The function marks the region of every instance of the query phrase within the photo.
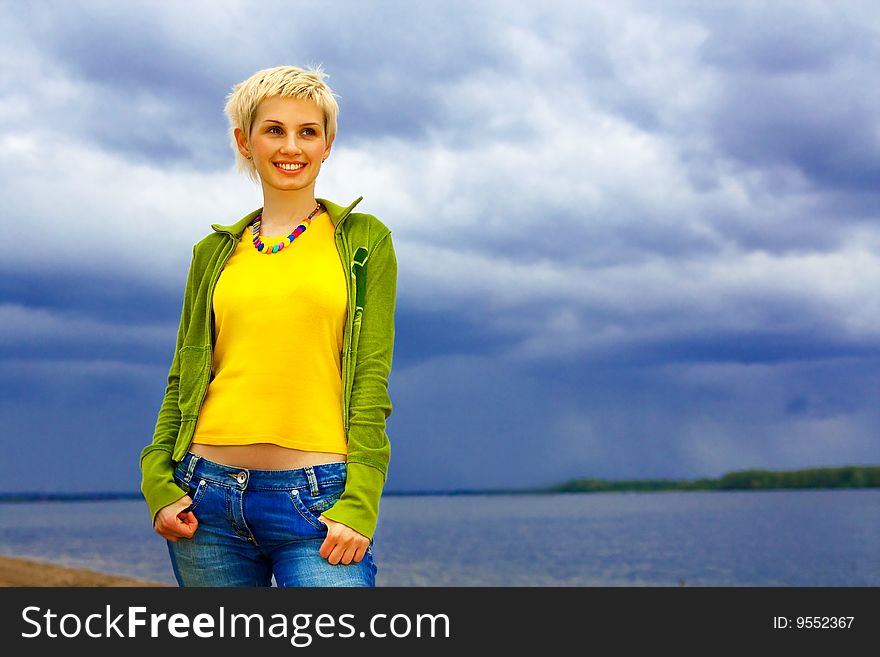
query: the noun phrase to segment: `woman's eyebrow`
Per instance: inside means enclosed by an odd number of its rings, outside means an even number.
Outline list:
[[[262,122],[264,123],[268,122],[275,123],[282,125],[284,125],[283,121],[272,119],[267,119]],[[305,123],[300,124],[299,123],[300,127],[307,126],[311,125],[320,126],[320,124],[316,122],[307,122]]]

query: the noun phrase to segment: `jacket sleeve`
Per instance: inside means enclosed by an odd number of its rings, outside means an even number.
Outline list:
[[[174,481],[173,475],[174,467],[172,456],[181,421],[181,414],[178,402],[180,367],[179,356],[190,320],[192,305],[192,294],[195,272],[195,246],[194,248],[185,290],[177,339],[173,357],[167,379],[167,384],[155,427],[152,442],[142,450],[140,457],[140,466],[142,474],[141,490],[148,505],[153,523],[160,509],[178,500],[186,494]]]
[[[343,523],[371,539],[375,530],[378,518],[379,501],[386,478],[390,455],[390,444],[386,431],[386,420],[391,415],[392,406],[388,391],[388,380],[391,370],[394,340],[394,319],[397,279],[397,262],[390,234],[386,233],[372,249],[367,261],[365,295],[358,336],[354,374],[350,396],[346,487],[339,500],[322,514],[328,518]]]

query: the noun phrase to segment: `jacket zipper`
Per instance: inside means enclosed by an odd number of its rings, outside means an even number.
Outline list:
[[[347,442],[349,429],[349,414],[348,407],[349,403],[347,391],[348,387],[347,383],[350,364],[351,338],[353,322],[351,300],[351,274],[348,268],[347,257],[347,247],[341,229],[341,220],[336,229],[337,241],[336,245],[344,272],[346,283],[347,306],[346,329],[343,346],[342,365],[342,386],[343,418],[345,437]]]

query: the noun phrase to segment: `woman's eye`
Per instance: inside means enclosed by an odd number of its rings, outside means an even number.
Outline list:
[[[269,128],[269,132],[271,132],[274,130],[278,130],[278,133],[275,134],[277,134],[281,132],[281,128],[278,126],[272,126]]]
[[[313,128],[304,128],[303,133],[308,135],[309,136],[313,136],[317,133],[316,132]]]

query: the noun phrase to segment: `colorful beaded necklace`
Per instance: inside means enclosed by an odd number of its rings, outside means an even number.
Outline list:
[[[314,216],[323,208],[319,203],[309,216],[302,221],[290,234],[279,243],[269,248],[262,242],[261,235],[261,225],[262,213],[258,214],[251,226],[253,235],[253,242],[256,250],[265,254],[270,254],[280,252],[285,246],[290,244],[309,227]]]

